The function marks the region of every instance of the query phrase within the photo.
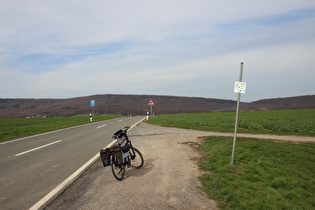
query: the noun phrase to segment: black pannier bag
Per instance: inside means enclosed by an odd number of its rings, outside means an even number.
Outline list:
[[[109,164],[110,166],[110,153],[109,148],[105,148],[100,150],[100,154],[104,167],[108,166]]]
[[[118,165],[122,165],[121,164],[129,162],[129,148],[121,147],[123,148],[117,148],[115,149],[116,157],[116,162]]]

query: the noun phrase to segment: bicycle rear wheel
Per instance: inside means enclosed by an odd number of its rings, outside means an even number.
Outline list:
[[[131,166],[137,169],[139,169],[143,166],[144,162],[143,157],[140,151],[134,147],[132,149],[131,147],[129,151],[131,162]]]
[[[116,155],[115,153],[111,155],[111,162],[112,172],[115,178],[120,181],[124,179],[125,171],[125,165],[118,165],[116,162]]]

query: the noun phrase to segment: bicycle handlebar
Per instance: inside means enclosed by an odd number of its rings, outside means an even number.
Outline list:
[[[114,133],[113,138],[116,139],[122,138],[123,136],[127,136],[127,132],[129,128],[130,130],[130,126],[125,126],[124,129],[121,129]]]

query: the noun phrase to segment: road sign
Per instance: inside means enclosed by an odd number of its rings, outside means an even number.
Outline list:
[[[95,106],[95,100],[91,100],[91,105],[92,107]]]
[[[243,93],[244,95],[246,88],[246,83],[244,82],[235,82],[234,91],[236,93]]]
[[[241,62],[240,74],[239,81],[240,82],[236,82],[235,81],[234,92],[238,93],[238,98],[237,103],[236,114],[235,127],[233,141],[233,146],[232,153],[231,164],[234,164],[234,158],[235,148],[237,132],[238,122],[239,109],[241,93],[245,93],[246,85],[246,83],[244,82],[242,82],[243,72],[243,62]]]
[[[151,98],[148,104],[148,106],[152,106],[155,105],[152,99]]]

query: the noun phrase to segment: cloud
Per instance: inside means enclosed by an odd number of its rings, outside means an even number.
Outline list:
[[[37,1],[33,0],[25,2],[11,0],[2,2],[0,10],[0,97],[30,97],[41,98],[45,97],[60,98],[102,93],[154,94],[196,96],[234,99],[233,84],[238,78],[240,61],[244,61],[245,77],[248,83],[248,90],[243,99],[249,101],[274,96],[286,96],[304,94],[314,94],[315,88],[310,78],[314,78],[314,70],[315,64],[313,59],[315,43],[315,3],[311,1],[254,1],[250,0],[236,1],[139,1]]]

